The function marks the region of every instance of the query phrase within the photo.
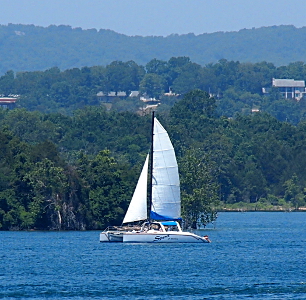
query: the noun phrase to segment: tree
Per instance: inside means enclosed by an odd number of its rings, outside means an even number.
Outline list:
[[[6,96],[10,95],[8,94],[12,94],[15,92],[14,89],[14,73],[11,69],[10,71],[7,71],[6,74],[0,77],[0,94],[4,94]]]
[[[186,93],[182,100],[176,103],[171,110],[171,116],[180,119],[185,119],[196,118],[200,116],[209,118],[213,117],[215,112],[216,106],[214,98],[210,97],[208,93],[198,89]]]
[[[165,82],[161,76],[156,74],[146,74],[140,83],[140,91],[147,94],[150,97],[154,97],[158,98],[164,91]]]
[[[305,204],[305,196],[301,190],[302,190],[298,182],[298,177],[294,174],[291,179],[287,180],[284,184],[285,192],[285,197],[284,197],[287,202],[291,202],[296,209],[300,206],[304,204]]]
[[[188,64],[184,66],[181,70],[181,72],[173,82],[173,83],[172,87],[175,92],[180,94],[184,94],[194,89],[201,88],[204,75],[202,67],[200,65],[193,63],[188,63]]]
[[[93,223],[95,228],[102,228],[111,225],[119,225],[123,219],[124,209],[127,205],[127,198],[125,193],[129,190],[128,182],[122,180],[122,173],[118,164],[113,157],[110,156],[110,151],[105,150],[99,152],[97,156],[90,162],[90,168],[87,174],[88,182],[90,185],[89,197],[90,203],[90,212],[94,219]]]
[[[140,98],[134,97],[129,97],[126,99],[122,100],[118,98],[114,99],[112,105],[111,109],[116,111],[119,112],[125,112],[129,111],[132,112],[136,112],[143,106],[143,102],[138,99]]]
[[[207,155],[197,149],[191,148],[186,151],[180,163],[182,204],[182,214],[186,227],[196,228],[200,225],[205,225],[217,219],[216,207],[219,201],[218,190],[218,184],[216,178],[216,172],[215,167],[209,160]]]
[[[139,66],[133,61],[129,61],[125,63],[121,61],[115,61],[106,67],[106,71],[107,85],[108,91],[113,91],[117,92],[122,91],[129,92],[133,90],[138,90],[140,81],[143,76],[145,72],[143,67]]]
[[[154,59],[153,59],[149,62],[145,66],[147,73],[151,73],[159,75],[163,75],[164,74],[168,71],[168,67],[167,62],[162,60],[157,60],[156,58]]]
[[[42,161],[36,163],[32,171],[24,176],[24,182],[31,186],[33,200],[30,205],[29,208],[32,220],[34,227],[39,228],[44,228],[49,227],[51,223],[56,229],[62,229],[63,218],[63,214],[65,199],[65,195],[67,191],[67,178],[63,168],[55,166],[53,162],[47,159],[43,159]]]

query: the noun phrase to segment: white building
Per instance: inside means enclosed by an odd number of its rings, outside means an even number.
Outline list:
[[[305,82],[304,80],[284,79],[274,79],[273,77],[272,82],[272,87],[277,88],[283,97],[287,99],[295,99],[299,101],[306,93],[305,86]],[[264,88],[262,89],[264,93],[268,93],[268,89]]]

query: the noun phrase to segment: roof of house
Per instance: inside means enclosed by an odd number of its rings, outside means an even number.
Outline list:
[[[131,91],[130,95],[128,96],[131,97],[138,97],[140,93],[139,91]]]
[[[122,91],[117,92],[117,93],[113,91],[109,92],[107,93],[109,94],[105,94],[105,93],[101,91],[97,93],[98,98],[99,97],[110,96],[108,97],[122,96],[120,97],[124,96],[124,97],[126,96],[126,92],[120,92]]]
[[[305,87],[305,81],[303,80],[297,80],[297,81],[293,79],[275,79],[273,78],[272,82],[272,86],[277,87]]]
[[[15,103],[17,100],[17,98],[7,97],[0,97],[0,104],[4,104]]]

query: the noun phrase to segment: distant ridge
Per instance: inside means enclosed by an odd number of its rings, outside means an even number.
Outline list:
[[[87,66],[106,65],[116,60],[127,61],[132,60],[139,64],[144,65],[152,59],[168,60],[172,57],[187,56],[194,62],[203,65],[216,62],[221,59],[252,63],[264,61],[270,62],[278,66],[298,61],[306,61],[306,27],[298,28],[288,25],[265,27],[254,29],[243,29],[237,32],[220,32],[196,35],[191,33],[182,35],[174,34],[166,37],[158,36],[128,36],[109,30],[103,30],[74,28],[65,25],[44,27],[31,25],[9,24],[0,26],[0,74],[12,69],[14,72],[44,70],[56,66],[62,70]]]

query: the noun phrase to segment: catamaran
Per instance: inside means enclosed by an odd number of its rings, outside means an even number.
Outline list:
[[[128,224],[143,221],[143,224],[139,227],[133,227],[126,226],[114,228],[108,228],[100,233],[100,242],[149,243],[210,243],[208,236],[202,237],[190,232],[183,231],[180,225],[181,217],[181,208],[180,185],[178,167],[174,149],[167,132],[152,113],[152,139],[150,155],[147,156],[131,201],[122,224]],[[148,173],[150,182],[149,187],[149,202],[147,198]],[[150,159],[150,171],[149,168],[149,157]]]

